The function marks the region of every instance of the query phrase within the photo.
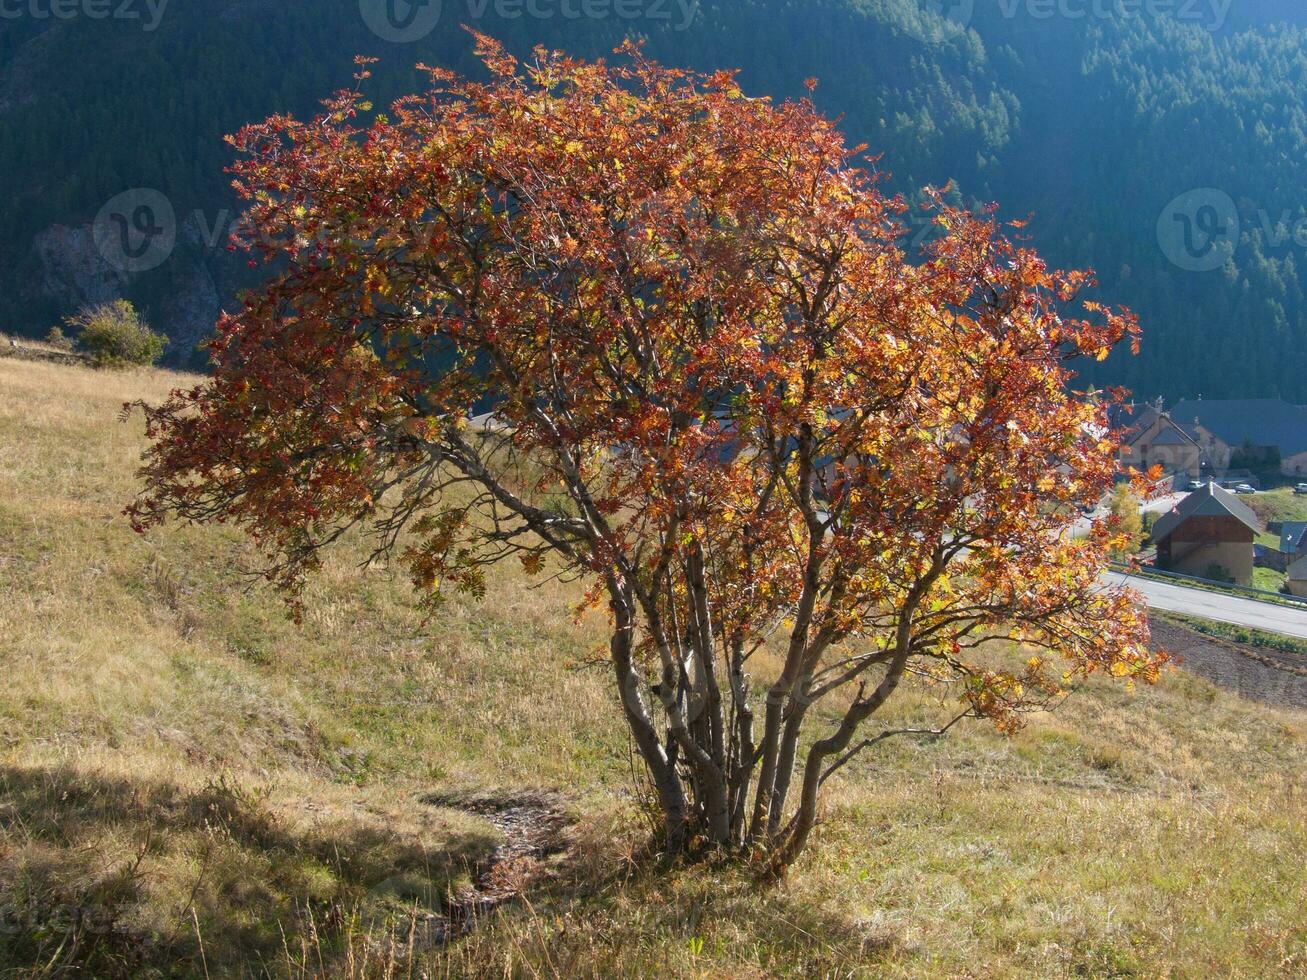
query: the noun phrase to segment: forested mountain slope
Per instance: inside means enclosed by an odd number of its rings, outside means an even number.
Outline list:
[[[371,85],[377,104],[419,87],[418,61],[474,71],[465,22],[522,52],[538,42],[583,56],[603,56],[626,36],[642,37],[658,59],[700,68],[740,67],[747,92],[784,97],[802,94],[804,79],[817,76],[819,108],[842,118],[851,141],[870,144],[900,191],[954,180],[965,200],[999,200],[1007,217],[1033,216],[1029,234],[1054,261],[1095,266],[1110,300],[1131,303],[1145,320],[1144,355],[1092,368],[1094,382],[1126,382],[1142,395],[1280,396],[1307,401],[1307,310],[1299,268],[1307,259],[1306,190],[1302,76],[1307,62],[1307,15],[1286,0],[1256,4],[1200,0],[1165,16],[1112,14],[1112,5],[1060,0],[1050,8],[1023,0],[937,4],[906,0],[541,0],[444,0],[443,6],[395,7],[415,19],[406,30],[386,27],[383,0],[131,0],[120,9],[137,17],[39,17],[29,12],[0,20],[0,174],[8,198],[0,213],[0,325],[37,334],[81,303],[126,294],[175,338],[170,360],[194,363],[193,346],[244,284],[242,263],[222,249],[236,203],[223,170],[232,157],[221,136],[273,112],[311,113],[320,97],[349,82],[354,54],[384,58]],[[142,200],[163,214],[167,250],[127,262],[91,230],[138,217]],[[158,195],[119,198],[135,188]]]

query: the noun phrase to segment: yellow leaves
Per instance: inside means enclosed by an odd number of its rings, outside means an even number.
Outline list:
[[[872,609],[893,609],[930,565],[924,554],[960,526],[977,537],[952,579],[936,580],[926,597],[935,622],[964,618],[996,593],[1036,618],[1073,602],[1101,543],[1047,546],[1020,522],[1036,515],[1039,493],[1064,499],[1048,460],[1070,458],[1068,479],[1089,489],[1113,459],[1092,452],[1094,414],[1068,408],[1063,374],[1042,367],[1059,346],[1037,295],[1048,280],[967,217],[946,207],[936,219],[950,246],[928,268],[907,264],[880,228],[897,208],[837,163],[834,132],[751,101],[726,74],[684,100],[678,83],[655,73],[655,87],[643,95],[596,68],[542,68],[548,92],[536,96],[505,82],[437,117],[423,139],[388,133],[374,151],[318,149],[310,162],[376,202],[352,218],[371,236],[343,239],[319,282],[332,291],[312,302],[360,319],[386,307],[402,319],[376,349],[395,351],[354,390],[332,392],[348,411],[321,423],[340,430],[382,398],[375,376],[442,410],[427,432],[415,421],[412,434],[434,441],[466,418],[482,394],[495,393],[523,458],[554,457],[565,442],[583,482],[603,488],[595,507],[615,520],[601,561],[654,540],[711,555],[711,587],[724,617],[760,631],[779,621],[792,633],[804,551],[816,543],[849,580],[848,593],[820,615],[838,631],[876,631]],[[488,542],[483,522],[432,521],[416,567],[432,586],[484,588],[477,565]],[[793,499],[801,481],[795,442],[804,423],[818,431],[809,464],[843,506],[838,526],[815,543]],[[1047,690],[1055,672],[1036,656],[1020,678],[992,675],[974,701],[1003,727]],[[1121,659],[1138,679],[1146,669],[1120,650],[1135,629],[1122,610],[1106,610],[1068,656],[1080,673]],[[793,318],[797,292],[818,286],[808,254],[829,258],[838,287],[810,323]],[[421,352],[447,343],[465,364],[502,364],[494,371],[423,377]],[[575,422],[556,434],[530,423],[537,397],[567,407]],[[528,576],[556,568],[540,541],[522,536],[517,556]],[[612,262],[610,197],[620,211],[631,262]],[[416,278],[387,256],[411,248],[442,275]],[[990,313],[984,302],[991,272],[1014,301],[1011,315]],[[403,195],[394,195],[393,174],[415,162],[425,176]],[[289,165],[267,164],[267,176],[288,190],[305,176]],[[482,188],[487,174],[523,203],[508,210]],[[1092,354],[1107,342],[1071,323],[1066,336]],[[535,493],[567,503],[554,478],[529,474]],[[294,210],[309,231],[333,216],[316,204]],[[465,228],[488,243],[482,259],[457,246]],[[249,432],[247,398],[231,411],[227,429]],[[547,191],[537,196],[532,160],[551,162]],[[717,460],[712,431],[745,451]],[[364,476],[391,465],[380,439]],[[722,391],[735,391],[727,419],[712,421]],[[528,270],[568,265],[564,285]],[[476,319],[455,298],[479,288]],[[230,444],[230,432],[215,427],[214,447]],[[683,589],[668,587],[667,603],[685,603]],[[682,503],[692,515],[681,523],[669,519]],[[640,382],[633,387],[625,373],[638,361]],[[177,470],[195,456],[180,446]],[[782,488],[759,500],[770,481]],[[712,199],[711,221],[698,205]],[[275,394],[279,372],[263,386]]]

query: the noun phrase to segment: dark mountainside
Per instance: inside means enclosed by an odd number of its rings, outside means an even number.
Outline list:
[[[413,24],[385,20],[385,0],[116,0],[111,9],[130,16],[96,19],[85,2],[67,19],[50,17],[48,3],[11,5],[0,19],[0,171],[8,196],[0,215],[0,328],[37,336],[81,304],[126,295],[173,337],[172,363],[200,364],[194,350],[221,309],[248,283],[243,258],[224,251],[236,203],[223,170],[232,157],[221,136],[276,111],[310,115],[322,96],[349,83],[357,53],[382,57],[369,91],[379,106],[422,85],[418,61],[476,71],[464,22],[503,40],[518,54],[538,42],[585,57],[604,56],[626,36],[642,37],[657,59],[703,69],[739,66],[748,93],[796,97],[810,75],[821,79],[815,100],[825,113],[842,116],[851,142],[868,142],[901,192],[954,179],[965,201],[999,200],[1006,218],[1033,217],[1027,234],[1053,262],[1097,268],[1108,300],[1133,305],[1145,324],[1145,352],[1085,369],[1092,382],[1128,384],[1142,396],[1280,397],[1307,402],[1307,255],[1307,118],[1300,93],[1307,89],[1307,14],[1294,0],[1194,0],[1142,3],[1144,13],[1123,15],[1107,0],[917,2],[913,0],[589,0],[445,0],[443,7],[395,5]],[[422,37],[399,44],[380,35]]]

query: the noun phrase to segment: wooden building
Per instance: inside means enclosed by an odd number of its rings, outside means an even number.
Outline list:
[[[1159,518],[1153,528],[1152,535],[1157,548],[1157,568],[1178,573],[1251,585],[1253,576],[1254,538],[1263,530],[1256,514],[1231,493],[1209,482],[1201,489],[1190,494],[1173,510]]]

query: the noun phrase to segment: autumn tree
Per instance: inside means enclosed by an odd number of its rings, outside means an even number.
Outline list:
[[[894,732],[872,721],[910,673],[938,686],[955,704],[943,726],[977,715],[1008,731],[1091,672],[1152,680],[1159,669],[1133,596],[1098,583],[1116,532],[1104,519],[1082,540],[1068,534],[1076,509],[1110,490],[1118,449],[1106,426],[1107,401],[1074,393],[1072,360],[1105,355],[1136,329],[1129,315],[1080,302],[1089,275],[1051,271],[994,220],[931,204],[940,233],[922,257],[903,254],[902,204],[878,191],[876,173],[809,104],[745,98],[731,74],[699,75],[659,68],[628,46],[615,67],[538,51],[529,65],[478,38],[490,81],[476,83],[430,68],[431,90],[375,115],[358,90],[337,95],[311,123],[278,116],[238,134],[237,186],[250,202],[240,240],[269,264],[270,281],[218,326],[212,379],[145,410],[150,438],[142,497],[128,510],[142,530],[169,517],[241,524],[270,555],[269,573],[296,601],[323,548],[355,526],[374,534],[378,554],[403,558],[420,596],[434,607],[450,589],[482,594],[486,565],[512,559],[528,574],[564,574],[585,582],[585,603],[606,611],[614,692],[665,818],[665,851],[723,848],[783,872],[810,839],[822,786],[858,753]],[[1025,649],[1014,664],[979,648],[1011,642]]]
[[[1142,503],[1128,481],[1122,481],[1114,487],[1110,500],[1110,511],[1117,521],[1117,529],[1121,542],[1114,552],[1117,557],[1131,556],[1137,552],[1144,538],[1144,530],[1141,512]]]

